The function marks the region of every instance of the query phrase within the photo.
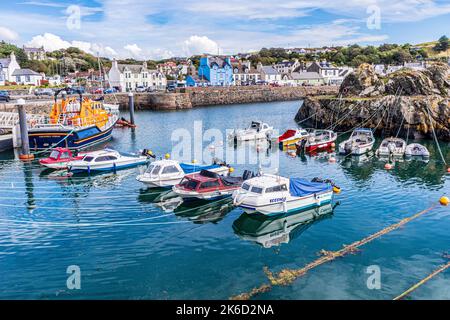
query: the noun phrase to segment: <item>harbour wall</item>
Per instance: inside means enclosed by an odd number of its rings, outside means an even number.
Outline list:
[[[294,87],[249,86],[248,86],[247,87],[205,88],[183,88],[171,93],[164,92],[146,93],[134,93],[135,108],[138,110],[172,110],[189,109],[202,106],[266,102],[300,100],[308,96],[325,95],[335,95],[338,91],[338,87],[334,86],[316,86]],[[50,98],[41,97],[37,98],[33,95],[14,95],[11,91],[12,99],[23,98],[27,101],[27,108],[29,112],[38,113],[48,111],[53,102]],[[119,103],[121,110],[128,110],[128,93],[113,94],[104,95],[105,103]],[[15,110],[14,103],[0,103],[0,111],[10,111]],[[93,95],[88,94],[84,95],[94,98],[98,98],[102,95]]]

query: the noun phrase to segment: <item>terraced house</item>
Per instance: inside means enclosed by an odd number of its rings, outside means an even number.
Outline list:
[[[111,86],[118,89],[123,92],[132,91],[139,87],[150,88],[156,90],[164,90],[167,84],[167,80],[164,74],[157,70],[151,70],[147,68],[147,63],[143,61],[143,64],[119,64],[114,58],[111,68],[108,73],[108,78]]]
[[[231,86],[233,83],[233,73],[232,68],[231,61],[229,57],[217,56],[205,56],[200,59],[200,64],[198,70],[198,77],[187,76],[186,82],[188,86],[195,86],[199,85],[198,81],[207,81],[209,86]]]

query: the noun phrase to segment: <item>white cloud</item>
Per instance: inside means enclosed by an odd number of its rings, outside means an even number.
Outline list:
[[[188,56],[207,53],[214,54],[220,53],[220,49],[218,44],[214,41],[205,36],[200,36],[194,35],[189,37],[189,39],[185,40],[183,44],[183,49],[184,53]]]
[[[61,37],[50,33],[45,33],[42,35],[33,36],[32,40],[27,43],[27,46],[35,47],[39,47],[43,46],[46,51],[52,51],[62,49],[66,49],[70,47],[75,47],[80,49],[90,54],[103,56],[110,57],[116,56],[117,52],[109,46],[104,46],[100,44],[83,41],[74,40],[70,42],[62,39]]]
[[[15,40],[18,38],[18,34],[14,31],[8,28],[0,26],[0,40]]]
[[[136,59],[140,59],[143,58],[142,51],[142,49],[136,44],[126,44],[128,45],[124,46],[124,49],[130,53],[132,57]]]

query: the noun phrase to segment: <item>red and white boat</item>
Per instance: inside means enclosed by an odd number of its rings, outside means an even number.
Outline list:
[[[309,135],[309,134],[306,129],[299,128],[301,129],[289,129],[280,136],[278,137],[277,141],[279,144],[280,148],[284,148],[286,147],[293,146],[298,142],[303,139],[306,139]]]
[[[67,164],[71,161],[80,160],[84,157],[84,153],[80,153],[76,156],[74,156],[71,150],[67,148],[58,147],[54,148],[49,157],[39,160],[39,163],[44,166],[53,169],[67,169]]]
[[[306,152],[314,152],[314,151],[330,149],[335,147],[335,142],[337,138],[337,134],[331,130],[326,130],[316,129],[310,132],[309,136],[306,140],[302,140],[296,143],[297,149],[300,150],[304,148]]]
[[[246,171],[242,177],[223,176],[211,171],[203,170],[199,173],[197,173],[186,175],[181,182],[172,188],[173,192],[185,200],[214,200],[230,196],[241,186],[245,178],[251,178],[254,174]]]

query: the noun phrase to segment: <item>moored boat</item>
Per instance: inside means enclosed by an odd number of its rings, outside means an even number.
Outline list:
[[[268,174],[264,174],[245,181],[239,189],[233,193],[233,200],[235,205],[240,207],[247,213],[259,213],[267,215],[274,215],[302,210],[323,205],[332,202],[334,188],[338,188],[331,181],[327,180],[314,179],[310,181],[300,178],[288,178],[276,175]]]
[[[339,153],[344,154],[361,155],[366,153],[372,150],[375,140],[373,133],[371,129],[361,128],[356,128],[352,133],[349,139],[344,141],[339,144]]]
[[[335,147],[335,142],[337,138],[337,134],[334,131],[330,130],[315,129],[310,132],[308,138],[305,140],[301,140],[296,143],[297,150],[300,151],[304,150],[307,152],[311,152],[329,149]]]
[[[181,163],[175,160],[164,159],[152,162],[143,173],[137,176],[136,179],[141,182],[152,188],[161,187],[171,187],[177,184],[179,184],[186,174],[190,174],[204,170],[212,171],[221,175],[228,175],[230,169],[228,166],[219,164],[206,165],[202,165],[185,163]]]
[[[41,165],[51,169],[66,169],[69,162],[71,161],[80,160],[84,157],[84,153],[80,153],[75,157],[70,149],[66,148],[57,147],[51,151],[49,157],[38,160]]]
[[[268,124],[261,121],[252,121],[251,126],[246,129],[235,129],[229,138],[239,141],[244,141],[262,139],[269,139],[273,132],[273,127],[268,125]]]
[[[408,157],[416,157],[429,158],[430,156],[430,154],[427,148],[424,146],[420,144],[416,143],[410,143],[412,144],[408,144],[405,149],[405,156]]]
[[[119,151],[108,149],[98,151],[87,152],[82,159],[69,162],[67,165],[69,171],[74,173],[85,172],[89,173],[94,172],[114,171],[146,164],[150,161],[148,156],[136,154],[117,152]]]
[[[405,140],[404,140],[400,138],[391,137],[389,138],[385,138],[382,142],[377,150],[377,155],[382,156],[388,156],[401,157],[405,154],[406,144]]]
[[[280,148],[282,148],[292,146],[299,142],[301,140],[306,139],[309,135],[308,131],[300,128],[301,129],[289,129],[282,134],[282,135],[278,137],[277,141],[279,144]]]
[[[66,89],[60,89],[55,94],[55,101],[53,105],[49,116],[45,123],[30,123],[29,134],[29,144],[31,149],[36,150],[48,150],[55,147],[64,147],[73,150],[79,150],[99,143],[110,139],[113,128],[118,119],[117,110],[110,107],[107,109],[101,100],[92,100],[83,96],[80,91],[78,99],[72,96],[63,96],[60,102],[57,95],[61,93]]]
[[[200,171],[202,172],[188,175],[184,177],[180,184],[174,185],[172,191],[185,200],[213,200],[231,196],[234,191],[238,189],[246,178],[249,178],[253,175],[247,171],[244,173],[243,177],[222,176],[216,173],[205,170]]]

